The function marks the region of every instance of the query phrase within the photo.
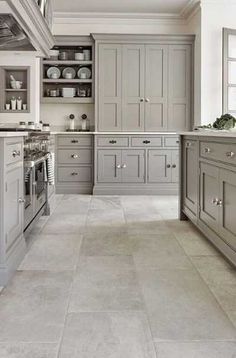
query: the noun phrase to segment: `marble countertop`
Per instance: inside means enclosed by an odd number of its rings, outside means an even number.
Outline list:
[[[144,136],[151,135],[178,135],[178,133],[174,132],[124,132],[101,132],[93,131],[87,132],[77,131],[73,132],[67,131],[51,131],[51,134],[56,135],[87,135],[91,134],[102,135],[146,135]]]
[[[0,138],[11,137],[21,137],[28,136],[28,132],[22,131],[23,132],[19,131],[15,132],[8,131],[4,132],[6,131],[0,131]]]
[[[181,132],[177,133],[180,135],[193,136],[215,137],[232,138],[236,138],[236,131],[224,131],[204,130],[206,131],[202,130],[204,131],[197,131]]]

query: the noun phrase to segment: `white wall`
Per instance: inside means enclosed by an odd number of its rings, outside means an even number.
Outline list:
[[[222,28],[225,27],[236,29],[236,1],[224,0],[220,1],[216,0],[214,1],[207,1],[202,4],[202,22],[201,49],[202,47],[201,56],[201,115],[202,123],[206,123],[213,122],[216,118],[222,114]]]
[[[35,54],[23,52],[0,52],[0,66],[30,66],[30,113],[0,113],[0,123],[17,123],[20,121],[26,121],[26,122],[30,121],[39,122],[40,102],[40,60],[33,55]]]

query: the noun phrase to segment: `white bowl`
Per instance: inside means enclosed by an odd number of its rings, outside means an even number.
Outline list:
[[[14,89],[21,89],[22,87],[23,82],[21,81],[11,81],[10,84],[11,84],[11,88]]]

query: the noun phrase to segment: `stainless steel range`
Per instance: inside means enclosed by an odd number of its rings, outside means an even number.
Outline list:
[[[40,132],[31,132],[28,137],[24,140],[24,178],[25,186],[24,190],[25,196],[25,223],[24,225],[25,231],[33,221],[41,214],[45,211],[46,204],[47,198],[47,187],[48,183],[47,178],[47,161],[50,155],[49,150],[49,134]]]

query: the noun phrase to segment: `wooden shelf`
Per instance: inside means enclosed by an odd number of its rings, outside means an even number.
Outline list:
[[[92,79],[43,79],[43,83],[75,83],[73,84],[80,83],[92,83]]]
[[[56,66],[65,65],[92,65],[93,63],[93,61],[85,61],[69,60],[62,61],[58,60],[43,60],[43,64],[46,65],[52,65]]]
[[[64,97],[42,97],[41,102],[42,103],[69,103],[67,104],[74,103],[94,103],[94,98],[90,97],[70,97],[72,98]]]
[[[27,89],[5,89],[5,91],[10,92],[27,92]]]

